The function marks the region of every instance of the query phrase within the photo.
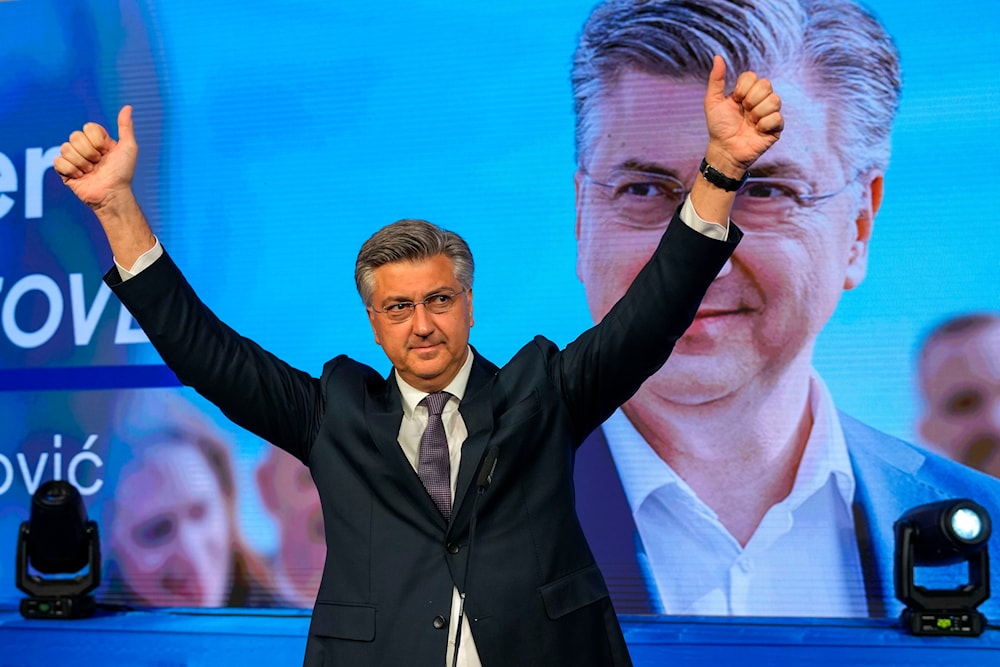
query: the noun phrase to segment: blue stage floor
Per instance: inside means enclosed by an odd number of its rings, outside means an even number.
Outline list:
[[[98,667],[113,666],[162,667],[276,666],[301,664],[309,620],[308,612],[297,610],[168,610],[101,612],[93,618],[71,621],[24,620],[15,610],[0,611],[0,664],[4,667]],[[652,618],[629,616],[621,618],[636,667],[732,666],[889,667],[1000,665],[1000,630],[991,629],[979,638],[922,638],[905,635],[894,621],[680,617]]]

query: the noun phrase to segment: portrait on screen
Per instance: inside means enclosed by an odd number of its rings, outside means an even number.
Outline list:
[[[318,492],[307,467],[293,456],[276,447],[268,447],[261,462],[255,472],[255,479],[261,502],[274,522],[278,542],[268,565],[277,605],[290,607],[309,608],[316,599],[326,555],[326,545],[322,512]]]
[[[916,377],[920,403],[922,407],[917,426],[922,441],[949,457],[1000,478],[1000,313],[992,310],[957,315],[938,322],[921,342],[918,353]]]
[[[1000,511],[1000,484],[872,428],[843,412],[813,364],[815,343],[844,293],[859,287],[866,276],[880,210],[889,192],[890,139],[902,85],[898,48],[878,18],[853,0],[718,1],[714,2],[609,0],[595,8],[582,32],[572,71],[576,118],[578,271],[594,321],[600,321],[631,283],[697,176],[704,139],[701,84],[718,52],[729,61],[728,72],[754,71],[770,78],[781,95],[786,127],[780,142],[754,165],[737,196],[731,220],[747,234],[708,292],[695,319],[662,369],[585,444],[577,460],[578,506],[621,611],[700,615],[806,616],[894,616],[900,608],[892,593],[894,540],[891,525],[908,507],[941,497],[973,495]]]
[[[258,607],[277,606],[264,558],[251,547],[244,535],[239,510],[240,492],[231,438],[175,390],[147,390],[122,393],[114,411],[108,464],[109,470],[102,511],[106,568],[103,592],[104,600],[135,606],[192,607]]]

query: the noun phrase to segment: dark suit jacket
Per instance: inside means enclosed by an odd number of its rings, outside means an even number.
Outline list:
[[[546,665],[630,665],[627,650],[601,574],[588,547],[574,510],[573,461],[578,445],[662,363],[693,318],[699,302],[742,234],[732,226],[728,244],[706,238],[674,219],[650,262],[606,319],[563,349],[538,336],[501,369],[477,355],[460,409],[467,428],[451,522],[442,519],[396,441],[403,411],[396,381],[344,356],[328,361],[319,379],[294,369],[222,324],[197,298],[167,255],[124,284],[113,270],[106,278],[178,377],[221,408],[236,423],[297,456],[310,467],[323,504],[328,555],[310,629],[305,661],[309,665],[445,665],[447,628],[440,621],[449,614],[453,586],[465,583],[467,616],[483,666]],[[479,499],[473,559],[464,582],[477,469],[489,445],[499,449],[494,481]]]

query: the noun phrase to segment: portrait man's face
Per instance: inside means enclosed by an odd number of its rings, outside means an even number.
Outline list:
[[[1000,354],[1000,321],[990,325],[952,334],[933,343],[925,350],[922,362],[922,387],[926,403],[926,409],[919,426],[922,437],[955,459],[1000,477]]]
[[[768,387],[796,358],[808,362],[813,341],[834,310],[843,290],[855,287],[864,277],[872,220],[881,195],[881,179],[862,178],[850,172],[831,148],[829,105],[797,79],[773,79],[774,87],[781,97],[786,125],[781,140],[754,165],[752,175],[773,178],[778,186],[762,186],[751,192],[761,199],[741,195],[731,218],[747,233],[732,258],[711,286],[695,320],[660,373],[644,386],[668,401],[691,405],[717,400],[747,386]],[[639,223],[620,197],[644,198],[655,195],[644,176],[632,178],[627,174],[637,170],[673,176],[691,189],[708,139],[703,110],[704,82],[680,81],[628,69],[596,105],[594,125],[577,179],[578,275],[584,284],[591,314],[598,322],[622,294],[654,250],[667,221],[654,225]],[[812,194],[840,194],[790,207],[784,215],[759,215],[767,195],[779,195],[789,184]]]

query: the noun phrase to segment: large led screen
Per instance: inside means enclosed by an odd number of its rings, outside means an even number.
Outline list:
[[[706,298],[707,316],[699,319],[663,369],[583,445],[577,458],[577,507],[619,613],[780,616],[896,616],[892,587],[892,523],[913,504],[969,496],[1000,516],[998,417],[1000,337],[996,336],[1000,253],[993,236],[997,182],[990,158],[1000,150],[998,10],[994,3],[873,0],[863,11],[847,1],[616,2],[583,31],[595,5],[590,0],[346,3],[63,1],[0,2],[0,598],[16,605],[14,547],[32,495],[45,480],[66,479],[78,487],[101,531],[104,577],[97,599],[116,604],[171,607],[312,606],[326,548],[315,490],[305,466],[239,428],[165,369],[146,337],[101,280],[113,261],[96,217],[75,199],[51,167],[69,133],[94,120],[116,133],[117,110],[131,103],[141,155],[134,187],[159,239],[212,310],[235,329],[313,376],[338,353],[390,372],[353,284],[354,259],[361,243],[380,227],[399,218],[425,218],[465,236],[476,256],[474,347],[499,364],[538,333],[564,345],[600,318],[651,250],[659,221],[638,220],[620,198],[656,197],[664,176],[692,183],[707,140],[696,91],[705,81],[703,50],[771,78],[785,103],[786,132],[759,165],[733,216],[747,236]],[[608,140],[627,106],[631,155]],[[762,215],[754,198],[786,199],[784,214]],[[920,352],[931,330],[956,316],[964,318],[932,337],[939,349]]]

